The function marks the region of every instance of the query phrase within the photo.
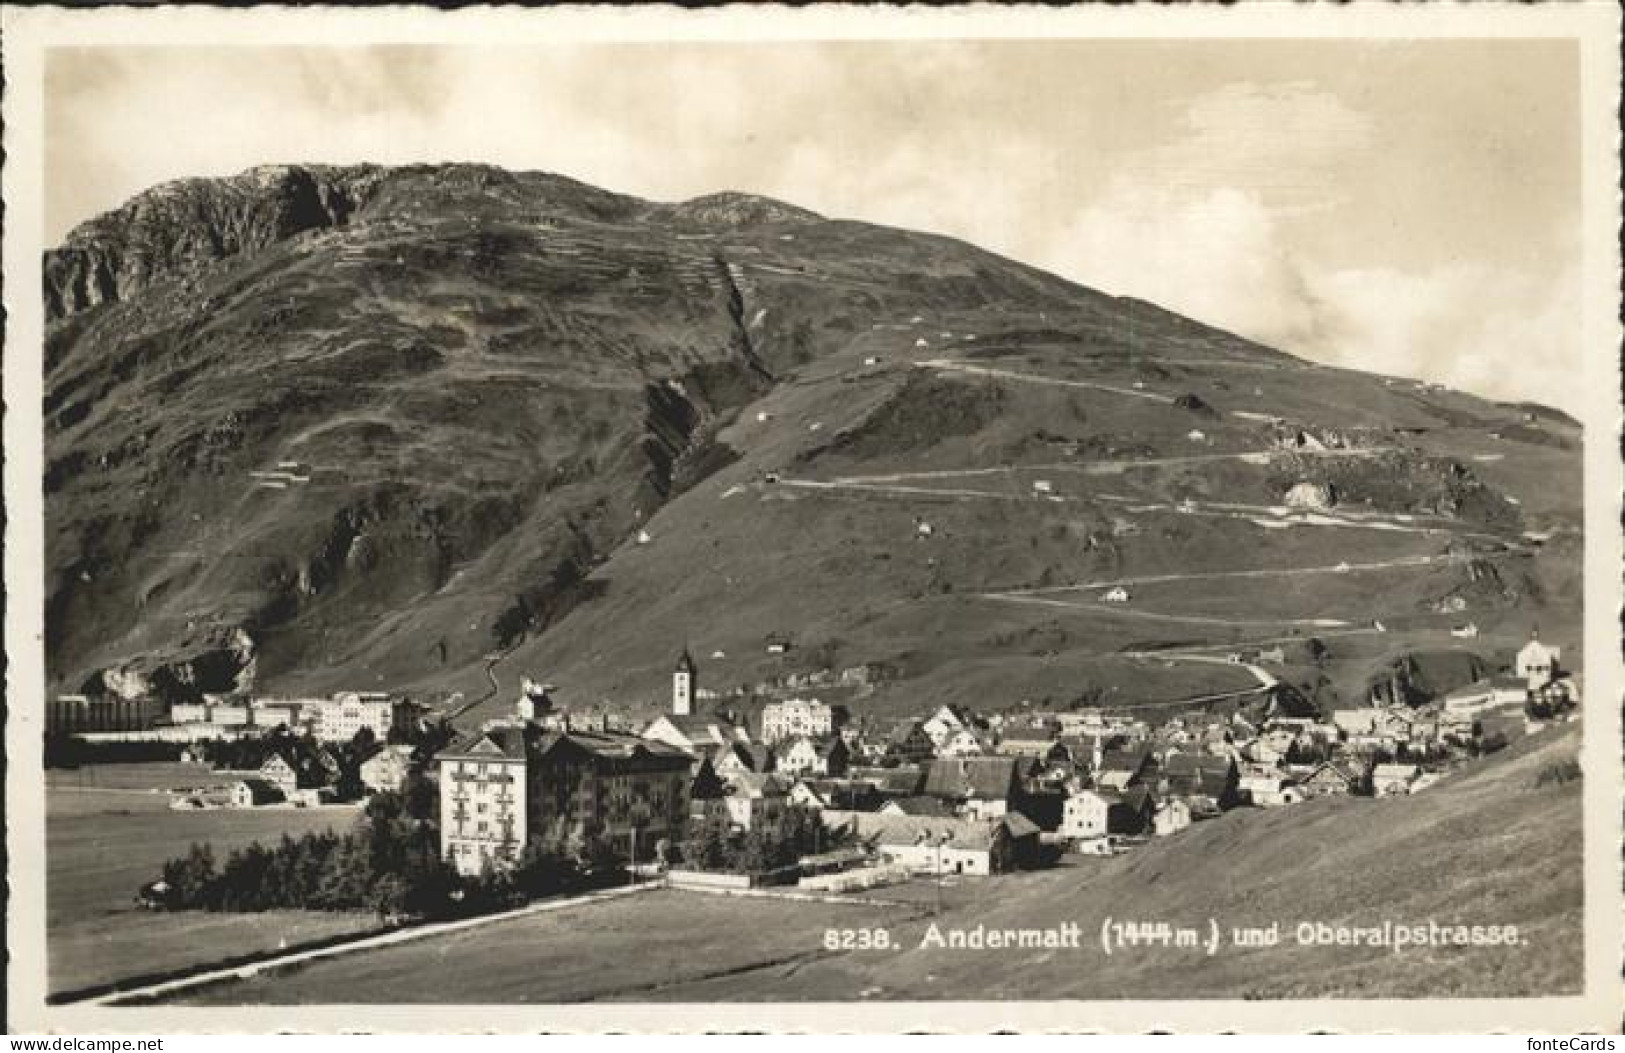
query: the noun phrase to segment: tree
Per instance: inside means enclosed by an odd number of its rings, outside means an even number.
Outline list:
[[[162,879],[170,888],[171,901],[181,907],[204,908],[209,906],[214,897],[216,873],[212,850],[208,845],[193,843],[187,856],[168,861],[163,868]]]
[[[416,767],[410,769],[398,792],[405,815],[420,824],[436,825],[439,819],[440,797],[438,784]]]

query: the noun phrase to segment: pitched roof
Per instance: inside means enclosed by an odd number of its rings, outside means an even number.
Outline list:
[[[1318,765],[1304,778],[1305,782],[1318,779],[1325,773],[1329,776],[1351,784],[1358,780],[1344,767],[1336,762],[1326,761]]]
[[[693,742],[705,742],[731,739],[732,724],[719,717],[705,714],[664,714],[651,723],[651,727],[663,720],[685,737]]]
[[[898,745],[904,745],[908,739],[917,735],[925,736],[922,722],[915,720],[907,720],[899,722],[893,726],[887,737],[889,742]]]
[[[1003,820],[975,820],[956,817],[932,817],[884,814],[876,812],[826,811],[824,815],[826,820],[850,825],[861,839],[874,841],[879,846],[941,845],[946,848],[987,851],[991,848],[1000,828],[1008,829]]]
[[[493,724],[459,738],[438,753],[437,759],[459,758],[476,759],[486,757],[522,760],[527,757],[527,745],[533,743],[536,733],[525,726],[514,724]]]
[[[1134,785],[1121,793],[1121,802],[1136,811],[1153,810],[1156,804],[1155,798],[1149,788],[1143,785]]]
[[[1020,838],[1040,834],[1040,828],[1023,814],[1019,812],[1009,812],[1000,819],[1012,838]]]
[[[1018,787],[1021,758],[994,756],[942,758],[932,761],[928,769],[923,792],[928,795],[947,797],[975,797],[985,799],[1008,800]]]
[[[735,741],[729,741],[715,746],[708,752],[713,765],[720,765],[725,758],[731,755],[737,759],[742,766],[753,772],[762,772],[770,769],[774,754],[766,745],[748,744]]]

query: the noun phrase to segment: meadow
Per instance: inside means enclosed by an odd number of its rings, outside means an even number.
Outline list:
[[[196,765],[116,765],[50,773],[47,790],[46,923],[49,991],[57,995],[136,976],[178,969],[339,933],[374,927],[376,919],[369,915],[280,912],[261,914],[156,913],[137,906],[134,896],[142,885],[159,877],[165,860],[185,854],[193,843],[211,843],[218,862],[233,848],[326,829],[344,830],[356,819],[358,808],[169,811],[166,786],[198,786],[223,781],[218,774]]]

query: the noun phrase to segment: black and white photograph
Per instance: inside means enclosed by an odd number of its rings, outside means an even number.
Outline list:
[[[6,11],[6,508],[10,1014],[32,1030],[473,1030],[958,1030],[956,1006],[988,1003],[1007,1030],[1042,1003],[1048,1028],[1146,1030],[1166,1020],[1123,1008],[1159,1002],[1217,1028],[1389,1030],[1432,1010],[1454,1031],[1617,1028],[1620,968],[1617,6],[1587,3],[1425,11],[1417,7],[1053,10],[417,11]]]

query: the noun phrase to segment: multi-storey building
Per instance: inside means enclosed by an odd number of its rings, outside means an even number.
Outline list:
[[[822,738],[831,734],[835,727],[835,710],[829,705],[818,700],[788,699],[767,704],[762,711],[762,740],[769,744],[800,736]]]
[[[348,742],[363,728],[368,729],[378,743],[386,741],[392,731],[402,732],[408,729],[417,712],[417,706],[386,694],[346,692],[335,695],[332,700],[321,700],[307,704],[304,715],[315,737],[325,742]]]
[[[530,721],[492,724],[437,754],[440,775],[443,855],[464,873],[479,873],[488,858],[497,867],[514,863],[532,838],[598,838],[629,859],[650,859],[656,841],[681,836],[688,811],[688,793],[692,756],[676,747],[621,733],[548,730]]]

